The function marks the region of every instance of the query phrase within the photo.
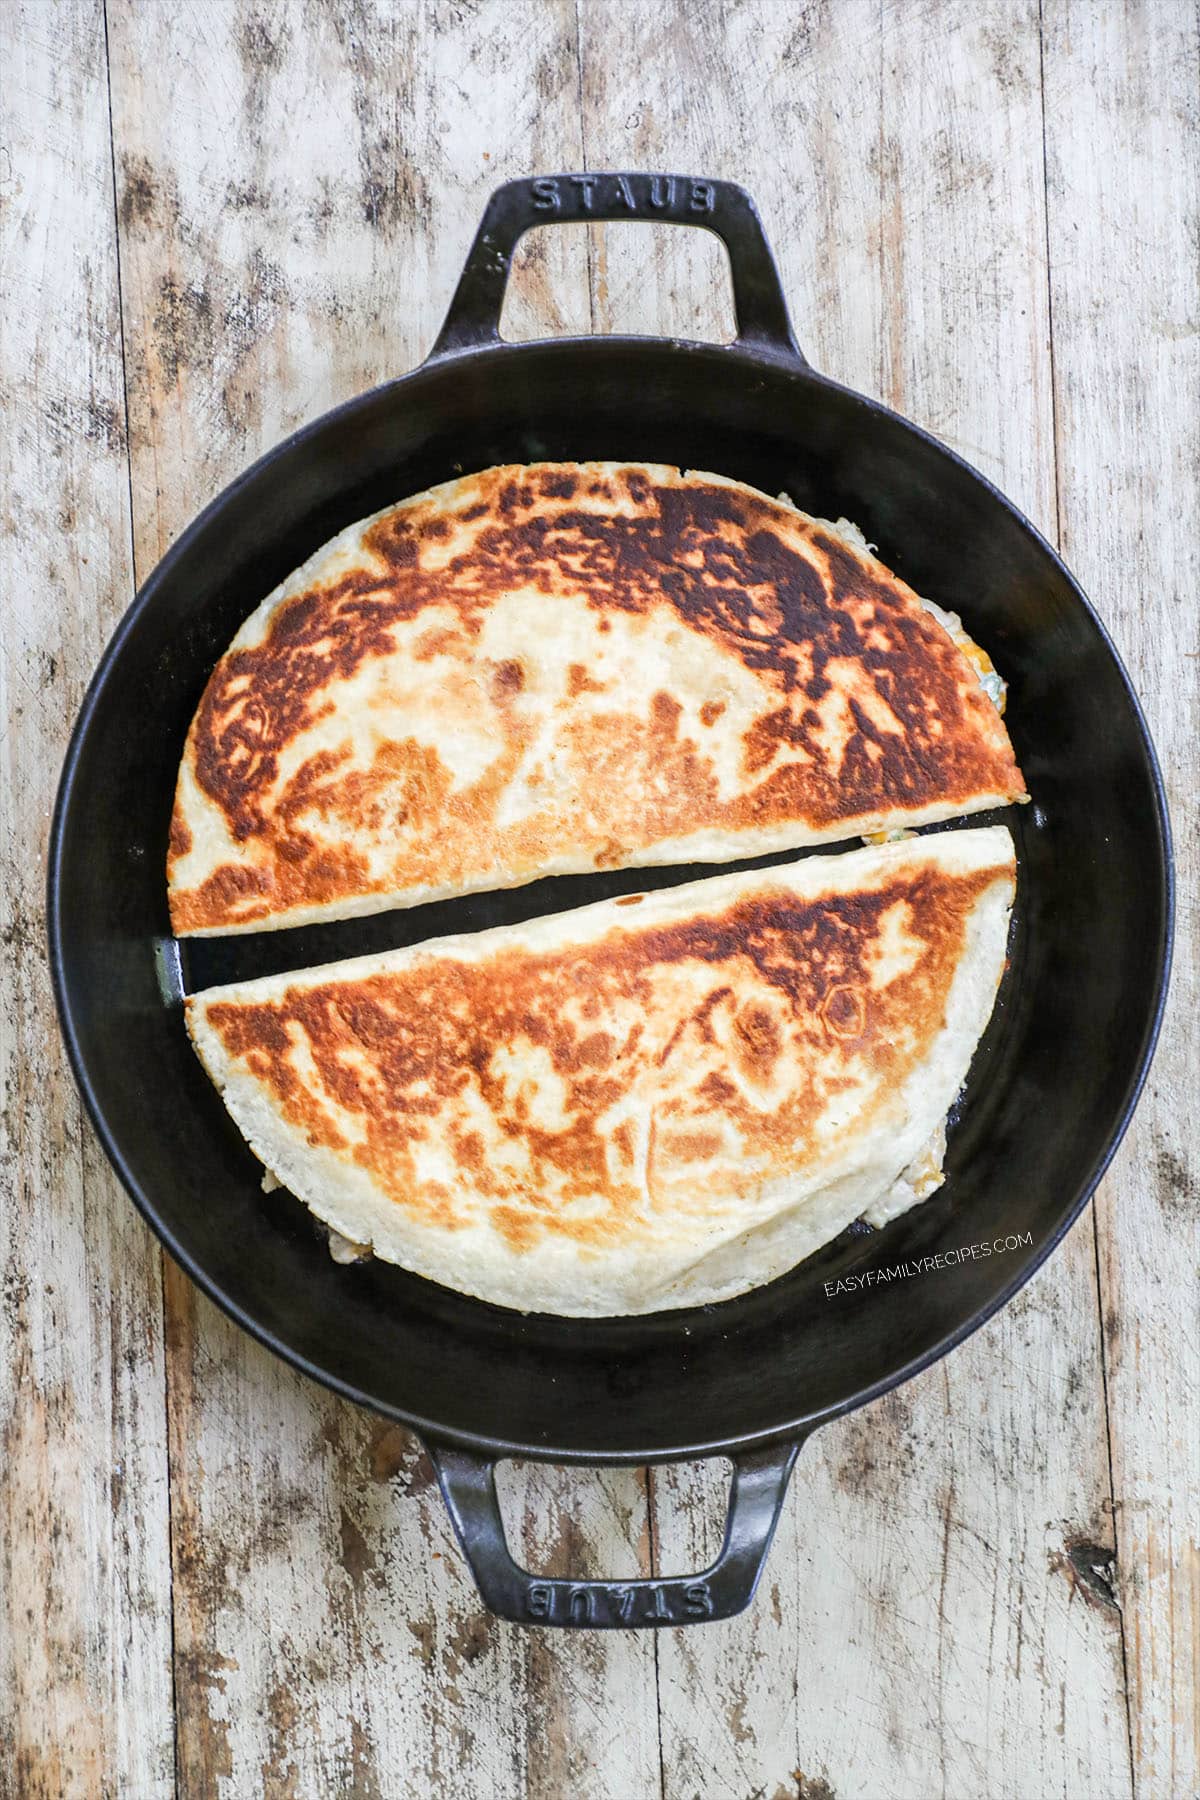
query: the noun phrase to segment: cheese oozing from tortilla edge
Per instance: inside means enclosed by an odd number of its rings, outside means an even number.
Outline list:
[[[193,996],[187,1018],[199,1054],[256,1155],[332,1229],[335,1254],[366,1246],[431,1278],[506,1306],[574,1315],[652,1311],[732,1297],[792,1267],[858,1216],[883,1224],[940,1183],[940,1132],[991,1011],[1004,960],[1015,867],[1009,833],[992,826],[701,882],[375,957]]]

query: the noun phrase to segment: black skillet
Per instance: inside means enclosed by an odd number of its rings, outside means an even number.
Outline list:
[[[679,177],[602,174],[509,182],[492,195],[441,334],[423,366],[334,410],[271,451],[205,510],[153,572],[112,639],[82,708],[63,771],[49,854],[49,947],[63,1030],[85,1103],[118,1174],[166,1248],[212,1298],[264,1343],[328,1387],[412,1427],[431,1449],[455,1526],[489,1607],[507,1617],[560,1625],[641,1626],[729,1616],[753,1595],[798,1447],[816,1426],[887,1391],[956,1346],[1023,1285],[1085,1206],[1128,1121],[1152,1054],[1169,968],[1172,892],[1168,826],[1159,772],[1138,704],[1106,634],[1062,562],[999,492],[922,430],[812,371],[794,343],[776,270],[752,201],[737,185]],[[187,726],[211,668],[258,599],[347,523],[462,470],[542,459],[650,459],[734,475],[825,517],[849,516],[916,590],[958,611],[1010,681],[1008,724],[1035,803],[1003,814],[1019,844],[1019,899],[1008,974],[950,1137],[947,1183],[936,1197],[878,1233],[854,1228],[775,1284],[719,1306],[634,1319],[572,1321],[500,1310],[380,1263],[338,1268],[302,1206],[285,1193],[263,1196],[257,1167],[193,1054],[181,1021],[180,992],[209,983],[524,917],[648,885],[646,872],[562,880],[366,920],[247,938],[177,943],[170,937],[163,872],[173,785]],[[725,1542],[717,1561],[699,1576],[616,1583],[535,1578],[515,1566],[505,1543],[492,1477],[496,1458],[635,1463],[728,1455],[735,1470]],[[696,225],[717,233],[729,253],[739,333],[730,347],[631,336],[503,344],[497,328],[514,245],[528,228],[553,221],[631,217]],[[649,884],[687,879],[688,869],[657,872]],[[900,1270],[851,1289],[847,1276]]]

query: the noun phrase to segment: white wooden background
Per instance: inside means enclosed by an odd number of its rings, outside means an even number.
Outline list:
[[[1200,1786],[1200,1362],[1197,1315],[1200,1164],[1197,942],[1200,427],[1200,38],[1193,0],[837,0],[726,0],[0,0],[0,937],[0,1794],[19,1797],[488,1796],[773,1800],[1192,1797]],[[1165,761],[1182,879],[1171,1012],[1145,1101],[1097,1203],[1020,1298],[956,1354],[889,1398],[821,1432],[803,1453],[757,1605],[737,1622],[653,1635],[554,1634],[508,1627],[483,1614],[414,1441],[302,1381],[237,1332],[160,1256],[84,1127],[55,1026],[43,952],[42,891],[49,807],[70,723],[101,648],[139,583],[195,511],[282,433],[425,355],[489,188],[516,172],[608,166],[666,168],[742,179],[757,197],[780,261],[800,340],[817,366],[905,411],[965,453],[1063,547],[1131,665]],[[731,314],[714,241],[627,225],[529,240],[510,317],[512,333],[621,328],[725,335]],[[513,1469],[505,1485],[515,1534],[532,1566],[606,1573],[703,1562],[719,1525],[719,1470],[592,1475]]]

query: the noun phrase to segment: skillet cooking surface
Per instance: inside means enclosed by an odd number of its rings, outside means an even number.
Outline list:
[[[694,1455],[792,1436],[898,1382],[975,1328],[1023,1282],[1078,1214],[1123,1129],[1153,1047],[1169,940],[1170,890],[1165,818],[1156,767],[1136,703],[1110,644],[1069,575],[1032,528],[979,476],[905,421],[817,376],[788,346],[721,348],[642,338],[485,347],[445,356],[323,418],[264,458],[203,514],[154,573],[117,633],[87,699],[65,768],[50,857],[50,948],[67,1043],[92,1116],[127,1187],[172,1254],[233,1317],[303,1370],[440,1441],[562,1460],[642,1460]],[[1009,969],[950,1136],[945,1188],[881,1232],[853,1229],[775,1284],[719,1306],[627,1320],[527,1318],[442,1289],[383,1263],[336,1267],[304,1207],[285,1193],[262,1194],[259,1169],[190,1048],[181,1017],[180,990],[481,927],[711,872],[696,866],[570,878],[335,925],[179,945],[170,937],[163,870],[175,777],[187,727],[211,668],[257,601],[337,531],[382,506],[459,473],[503,462],[595,459],[663,461],[735,476],[826,517],[849,516],[916,591],[958,612],[1010,683],[1007,722],[1035,804],[998,813],[1018,843],[1019,885]],[[839,1278],[1012,1236],[1023,1246],[846,1295],[825,1290]]]

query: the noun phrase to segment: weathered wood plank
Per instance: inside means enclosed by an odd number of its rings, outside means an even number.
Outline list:
[[[1092,1227],[1089,1219],[1018,1302],[947,1363],[861,1415],[825,1429],[803,1455],[759,1603],[745,1619],[699,1632],[663,1633],[659,1652],[666,1793],[979,1795],[1129,1792],[1119,1615],[1076,1587],[1066,1548],[1075,1536],[1112,1546]],[[905,409],[953,443],[1052,530],[1054,503],[1037,6],[994,3],[882,10],[875,3],[824,8],[653,9],[616,43],[600,6],[583,6],[584,132],[589,167],[646,164],[742,178],[754,190],[779,256],[800,339],[818,366]],[[662,232],[647,284],[632,247],[594,254],[618,300],[637,293],[647,328],[680,328],[679,310],[719,336],[711,295],[688,296],[686,234]],[[656,1475],[658,1553],[663,1567],[699,1566],[710,1547],[716,1470]]]
[[[100,0],[8,6],[0,12],[0,253],[4,293],[0,338],[0,985],[0,1793],[33,1800],[118,1792],[161,1797],[173,1791],[165,1411],[158,1251],[81,1124],[80,1107],[57,1029],[44,953],[43,900],[49,812],[70,725],[101,647],[132,594],[115,232],[103,15]]]
[[[308,7],[295,3],[161,10],[110,0],[138,570],[143,575],[196,509],[258,451],[301,420],[417,360],[429,346],[489,188],[509,174],[579,162],[574,7],[570,4]],[[626,1796],[659,1791],[653,1643],[646,1637],[581,1638],[509,1629],[482,1613],[424,1458],[412,1441],[303,1383],[235,1331],[172,1272],[168,1286],[181,1793],[190,1796],[265,1794]],[[532,1567],[646,1567],[644,1488],[636,1472],[610,1475],[584,1510],[577,1480],[548,1470],[511,1475]],[[551,329],[587,320],[585,263],[547,236],[510,317]]]
[[[584,0],[584,142],[579,138],[572,6],[318,7],[233,3],[180,18],[114,1],[112,15],[139,575],[225,479],[283,431],[424,351],[492,180],[539,165],[702,166],[749,182],[772,230],[803,344],[818,365],[901,406],[953,442],[1053,531],[1045,242],[1050,237],[1063,543],[1131,661],[1166,759],[1185,885],[1172,1014],[1145,1108],[1099,1207],[1118,1539],[1138,1792],[1153,1800],[1197,1787],[1196,1305],[1172,1276],[1194,1265],[1195,881],[1196,553],[1187,532],[1196,497],[1196,31],[1189,8],[1050,7],[1044,32],[1049,219],[1041,217],[1037,29],[1029,7],[837,8],[625,9],[619,46]],[[40,969],[38,913],[48,804],[70,716],[130,585],[102,13],[79,4],[8,10],[1,22],[0,228],[6,280],[0,379],[5,414],[0,661],[0,879],[7,958],[0,970],[4,1264],[0,1410],[7,1473],[0,1513],[0,1793],[165,1793],[171,1788],[168,1574],[156,1254],[80,1123]],[[1020,1301],[947,1365],[809,1446],[757,1608],[744,1622],[659,1639],[666,1793],[1128,1793],[1118,1617],[1087,1559],[1111,1550],[1089,1230],[1084,1225]],[[182,1792],[657,1794],[659,1776],[652,1644],[510,1631],[482,1617],[417,1446],[294,1379],[169,1275]],[[539,234],[507,322],[515,332],[600,325],[728,335],[729,310],[706,239],[630,229],[593,235],[591,303],[570,232]],[[508,1485],[531,1562],[608,1572],[648,1566],[639,1479],[517,1471]],[[657,1566],[706,1561],[721,1507],[716,1470],[657,1476]]]
[[[1148,1800],[1200,1792],[1200,1320],[1196,1251],[1200,1204],[1195,1098],[1200,1056],[1200,968],[1197,897],[1200,887],[1200,811],[1197,804],[1196,734],[1200,711],[1200,555],[1194,521],[1200,506],[1200,119],[1200,36],[1195,7],[1166,4],[1153,8],[1067,4],[1047,8],[1045,43],[1049,256],[1052,284],[1063,549],[1118,643],[1142,699],[1162,760],[1174,830],[1180,904],[1172,992],[1160,1047],[1142,1105],[1097,1205],[1116,1511],[1118,1597],[1124,1611],[1136,1793]]]

